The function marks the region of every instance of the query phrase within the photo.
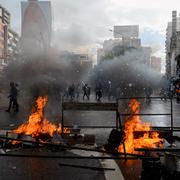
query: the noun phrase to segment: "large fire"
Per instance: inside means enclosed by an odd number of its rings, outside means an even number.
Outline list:
[[[51,137],[53,137],[53,135],[56,131],[58,133],[62,133],[62,131],[61,124],[57,125],[50,122],[44,116],[44,109],[48,101],[48,97],[47,96],[43,97],[40,96],[36,101],[36,106],[33,107],[31,115],[29,117],[28,122],[21,125],[16,129],[12,131],[15,132],[13,133],[20,134],[30,135],[34,138],[37,138],[42,136],[43,135],[47,135]],[[68,133],[69,131],[69,129],[65,128],[64,129],[64,133]]]
[[[125,148],[127,153],[135,153],[134,149],[137,148],[151,148],[162,147],[163,143],[163,140],[159,138],[159,133],[155,132],[149,133],[148,131],[152,130],[151,129],[150,125],[151,124],[142,122],[139,115],[132,115],[135,114],[140,114],[140,102],[136,101],[138,100],[132,99],[129,104],[130,112],[131,116],[127,118],[124,129],[125,135],[124,140]],[[144,132],[141,137],[137,138],[136,139],[133,133],[137,131]],[[118,151],[120,152],[124,152],[123,146],[122,144],[118,147]]]

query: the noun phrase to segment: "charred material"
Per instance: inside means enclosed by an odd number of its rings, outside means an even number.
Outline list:
[[[176,152],[177,153],[173,153],[165,152],[164,158],[163,169],[163,179],[167,180],[170,179],[176,180],[180,179],[180,153]]]
[[[162,169],[160,158],[158,159],[143,159],[142,162],[142,166],[141,179],[144,180],[159,180],[161,179]]]
[[[166,139],[169,143],[172,143],[173,142],[172,131],[170,130],[157,130],[159,131],[155,130],[151,130],[149,131],[134,131],[134,138],[137,139],[144,136],[144,134],[148,134],[149,137],[153,137],[154,133],[158,133],[159,135],[158,137],[162,139]]]
[[[123,134],[124,134],[121,130],[117,129],[113,129],[110,134],[108,139],[108,143],[105,145],[104,146],[107,151],[113,151],[115,152],[120,144],[122,143],[123,139]]]

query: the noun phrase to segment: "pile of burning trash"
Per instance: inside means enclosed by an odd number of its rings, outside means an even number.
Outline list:
[[[159,137],[160,134],[156,131],[152,130],[150,123],[146,123],[141,121],[140,114],[140,102],[135,99],[132,99],[129,103],[129,110],[130,108],[129,117],[126,119],[123,131],[121,130],[112,130],[112,131],[109,137],[108,144],[110,144],[105,147],[112,149],[110,150],[115,150],[122,153],[126,150],[126,153],[137,153],[134,149],[141,148],[162,148],[164,143],[164,139]]]
[[[13,130],[13,133],[17,134],[21,134],[28,135],[32,136],[33,138],[42,140],[47,137],[52,138],[55,133],[59,133],[60,134],[62,133],[62,129],[61,124],[57,125],[50,122],[49,121],[49,120],[44,117],[44,109],[48,101],[48,97],[47,96],[43,97],[40,96],[36,101],[36,105],[32,108],[32,113],[29,117],[28,122],[19,126],[17,129]],[[64,129],[64,133],[69,133],[70,131],[69,129],[65,128]]]

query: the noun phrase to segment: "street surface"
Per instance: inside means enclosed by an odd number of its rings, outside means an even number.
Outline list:
[[[66,160],[56,159],[58,160],[50,159],[46,160],[42,159],[21,158],[0,157],[1,164],[0,167],[1,171],[0,175],[0,179],[5,180],[5,179],[10,180],[11,178],[20,180],[23,179],[29,180],[30,179],[38,180],[39,179],[52,179],[83,179],[97,179],[102,180],[105,178],[103,172],[90,172],[90,170],[70,169],[71,175],[67,172],[69,172],[66,167],[59,167],[57,163],[62,162]],[[115,126],[115,112],[85,111],[65,111],[65,125],[70,126],[76,125],[81,126]],[[0,129],[13,129],[22,123],[27,121],[29,108],[22,104],[20,104],[20,112],[18,113],[13,112],[9,113],[5,112],[8,103],[7,99],[1,97],[0,116],[1,116],[0,125]],[[144,102],[140,104],[142,104],[142,113],[170,113],[171,110],[170,101],[154,100],[148,104]],[[81,133],[88,134],[94,134],[96,139],[96,145],[102,145],[106,143],[111,130],[112,129],[98,128],[89,129],[87,128],[85,129],[81,129]],[[171,117],[162,115],[163,116],[144,116],[141,118],[143,121],[150,122],[154,126],[158,126],[165,127],[170,126]],[[126,171],[125,174],[125,178],[132,176],[131,172],[135,173],[133,174],[134,178],[136,179],[140,178],[138,172],[139,174],[141,166],[139,162],[137,166],[133,165],[134,162],[128,162],[131,164],[127,166],[127,163],[122,161],[122,163],[118,163],[122,171]],[[175,100],[173,102],[173,112],[174,126],[180,126],[180,104],[177,104]],[[68,162],[78,163],[83,164],[89,165],[100,166],[99,161],[82,161],[84,162],[78,160],[74,161],[68,160]],[[61,111],[57,110],[52,116],[48,115],[48,118],[52,121],[56,122],[60,122]],[[17,150],[17,153],[25,153],[33,150],[24,150],[20,149],[22,150]],[[128,171],[122,167],[129,166]],[[32,153],[38,154],[41,153],[36,151]],[[52,152],[43,152],[49,154],[52,154]],[[74,175],[79,175],[72,177]],[[122,164],[126,163],[126,165]]]

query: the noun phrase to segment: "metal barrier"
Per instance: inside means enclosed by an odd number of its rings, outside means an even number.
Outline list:
[[[170,126],[171,134],[173,135],[174,128],[173,113],[173,100],[172,98],[168,100],[170,100],[170,112],[168,113],[144,113],[134,114],[124,113],[120,113],[120,116],[130,116],[128,115],[135,116],[160,116],[165,115],[163,116],[168,116],[172,117],[170,119]],[[117,103],[118,102],[121,100],[125,100],[138,99],[136,100],[142,99],[146,99],[146,97],[121,97],[117,99]],[[151,99],[162,99],[162,97],[148,97]],[[157,126],[156,128],[158,128]],[[177,129],[176,130],[177,132]]]
[[[120,129],[122,133],[122,131],[123,131],[119,114],[118,109],[118,101],[114,102],[105,102],[107,103],[101,102],[69,102],[63,102],[62,100],[62,119],[61,123],[62,127],[62,138],[64,134],[64,111],[73,110],[90,111],[115,111],[116,113],[116,129]],[[123,141],[124,152],[126,153],[125,150],[125,146]]]
[[[114,126],[80,126],[80,128],[114,128],[119,129],[122,131],[123,131],[122,120],[121,122],[121,117],[126,116],[130,116],[128,115],[135,116],[162,116],[162,115],[166,116],[170,116],[170,127],[152,127],[154,128],[160,130],[158,131],[165,130],[165,129],[171,132],[171,137],[173,137],[173,131],[180,131],[180,127],[174,127],[173,116],[173,99],[169,99],[170,101],[170,112],[168,113],[144,113],[134,114],[124,113],[120,113],[119,108],[119,102],[123,100],[128,100],[135,99],[139,100],[142,99],[146,99],[146,97],[121,97],[117,99],[116,102],[92,102],[63,102],[62,100],[62,122],[61,120],[62,128],[62,137],[64,132],[64,127],[73,127],[71,126],[64,126],[64,111],[72,110],[89,111],[115,111],[116,113],[116,125]],[[162,97],[150,97],[151,101],[153,99],[162,99]],[[123,141],[124,154],[126,154],[126,150],[124,142]]]

